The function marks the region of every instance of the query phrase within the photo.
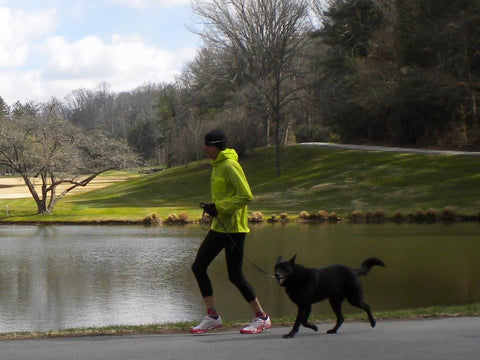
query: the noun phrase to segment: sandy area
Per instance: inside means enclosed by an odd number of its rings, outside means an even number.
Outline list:
[[[32,197],[22,178],[20,177],[2,177],[0,180],[0,199],[10,199],[27,198]],[[68,193],[69,195],[89,191],[100,188],[104,187],[118,181],[122,181],[126,178],[110,177],[100,177],[95,179],[85,187],[78,187],[74,190]],[[63,185],[56,188],[57,195],[61,192],[70,185]],[[38,186],[36,185],[37,189],[40,190],[40,184],[37,180]]]

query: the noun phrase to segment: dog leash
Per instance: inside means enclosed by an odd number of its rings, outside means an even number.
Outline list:
[[[243,256],[247,261],[251,265],[260,272],[270,278],[276,279],[275,277],[264,270],[257,265],[244,254],[243,255]],[[227,236],[231,243],[233,248],[237,246],[234,240],[230,234],[228,232],[226,228],[221,221],[218,216],[215,216],[218,222],[221,226],[225,232],[226,236]],[[206,212],[205,211],[205,203],[201,202],[203,203],[200,203],[200,206],[203,210],[202,219],[203,219]]]

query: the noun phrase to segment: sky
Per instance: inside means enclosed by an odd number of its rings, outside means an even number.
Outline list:
[[[190,6],[190,0],[0,0],[0,95],[10,106],[17,101],[24,102],[30,101],[43,102],[55,97],[62,101],[76,89],[96,89],[104,82],[111,92],[131,91],[140,86],[155,83],[169,83],[174,81],[176,75],[180,74],[186,63],[193,60],[201,44],[199,36],[192,33],[187,27],[193,25],[193,16]]]

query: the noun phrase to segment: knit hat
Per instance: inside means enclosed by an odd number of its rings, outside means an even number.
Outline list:
[[[225,150],[227,142],[227,138],[225,134],[222,130],[218,129],[216,129],[207,133],[205,136],[204,144],[207,146],[214,146],[221,150]]]

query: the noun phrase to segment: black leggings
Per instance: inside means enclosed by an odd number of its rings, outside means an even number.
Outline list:
[[[243,258],[244,244],[246,233],[230,233],[231,239],[224,233],[217,232],[210,230],[203,241],[199,248],[194,262],[192,266],[192,270],[195,276],[203,297],[208,297],[213,295],[213,291],[211,283],[207,273],[207,269],[210,264],[223,248],[225,253],[229,279],[239,290],[247,302],[253,301],[256,297],[253,289],[243,276],[242,268]]]

